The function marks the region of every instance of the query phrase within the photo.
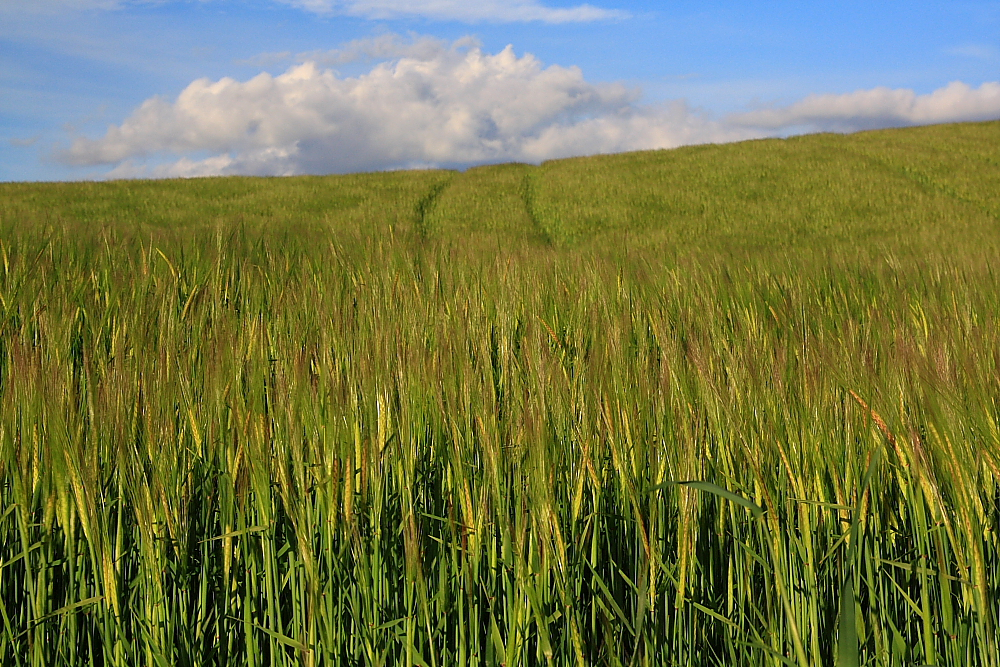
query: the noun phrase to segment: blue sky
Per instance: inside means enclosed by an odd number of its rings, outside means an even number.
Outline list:
[[[4,0],[0,5],[0,180],[47,180],[240,173],[273,174],[314,173],[519,160],[535,162],[554,157],[816,131],[1000,118],[1000,2],[645,2],[634,0],[506,0]]]

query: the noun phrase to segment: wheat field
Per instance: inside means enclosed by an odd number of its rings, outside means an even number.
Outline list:
[[[1000,122],[799,138],[471,169],[292,178],[0,185],[0,664],[16,666],[333,665],[784,665],[793,666],[1000,665],[1000,274]]]

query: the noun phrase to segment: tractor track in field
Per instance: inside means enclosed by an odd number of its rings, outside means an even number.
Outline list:
[[[432,212],[444,191],[451,185],[457,175],[452,173],[447,179],[433,185],[429,190],[417,203],[415,207],[415,214],[414,227],[418,235],[421,240],[427,240],[432,236],[432,231],[428,223],[428,217]]]
[[[936,179],[914,167],[891,160],[879,157],[863,151],[851,150],[854,154],[889,171],[893,172],[918,185],[926,191],[945,196],[978,210],[994,220],[1000,222],[1000,211],[996,211],[980,202],[965,196],[953,187]]]
[[[541,220],[536,207],[535,199],[537,184],[536,168],[530,166],[523,176],[521,198],[528,218],[540,237],[542,238],[545,244],[550,246],[555,245],[555,239],[550,228]]]

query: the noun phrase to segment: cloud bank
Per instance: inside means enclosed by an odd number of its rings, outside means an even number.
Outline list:
[[[923,96],[911,90],[879,88],[838,95],[812,95],[787,107],[760,110],[732,116],[730,120],[733,124],[771,130],[801,129],[808,131],[838,131],[845,132],[879,128],[950,122],[994,120],[1000,118],[1000,82],[983,83],[978,89],[961,82],[953,82],[946,86]]]
[[[1000,83],[987,83],[975,89],[958,82],[923,96],[908,90],[875,89],[847,94],[810,96],[794,104],[715,119],[680,102],[660,105],[641,104],[639,91],[622,85],[589,83],[577,67],[543,66],[533,55],[516,56],[512,47],[491,55],[467,39],[453,44],[413,37],[408,43],[391,36],[352,43],[292,67],[278,76],[263,73],[247,81],[198,79],[173,100],[151,97],[119,125],[112,125],[101,138],[78,137],[57,157],[69,166],[110,167],[110,177],[331,173],[433,165],[456,166],[512,160],[534,162],[560,157],[731,141],[803,131],[843,131],[925,123],[1000,118]],[[365,58],[395,57],[358,77],[342,77],[315,61],[344,62]]]
[[[533,55],[516,56],[511,46],[496,54],[483,53],[481,48],[439,44],[435,52],[378,64],[361,77],[345,78],[312,62],[294,66],[278,77],[263,73],[247,81],[199,79],[191,84],[172,102],[157,96],[146,101],[122,124],[110,127],[101,139],[78,138],[59,156],[65,163],[79,166],[116,165],[112,175],[195,175],[225,173],[276,174],[345,172],[431,164],[454,165],[509,160],[538,161],[554,157],[739,139],[755,134],[745,128],[727,128],[688,109],[682,104],[652,107],[637,105],[639,92],[621,85],[589,83],[577,67],[543,66]],[[167,153],[181,159],[151,169],[142,165],[145,159]]]
[[[279,2],[319,14],[342,14],[380,20],[404,17],[420,17],[439,20],[449,20],[473,23],[480,22],[537,22],[552,23],[585,22],[628,18],[628,13],[621,11],[604,9],[585,4],[567,8],[549,8],[534,0],[279,0]]]

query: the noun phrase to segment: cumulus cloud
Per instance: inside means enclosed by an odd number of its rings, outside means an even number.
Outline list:
[[[577,67],[545,66],[531,55],[517,56],[511,46],[494,55],[468,40],[448,44],[431,38],[387,36],[347,43],[339,50],[324,52],[275,76],[265,72],[247,81],[197,79],[174,100],[151,97],[120,124],[110,126],[102,138],[77,137],[57,155],[66,165],[110,167],[113,177],[328,173],[422,166],[458,166],[501,161],[538,161],[566,156],[716,143],[805,131],[849,131],[879,127],[1000,118],[1000,83],[987,83],[975,89],[957,82],[929,94],[880,88],[843,95],[813,95],[791,105],[714,118],[681,102],[652,105],[641,103],[640,91],[618,84],[589,83]],[[315,62],[342,63],[364,58],[385,59],[360,77],[343,77]]]
[[[453,45],[416,57],[405,57],[377,65],[361,77],[343,78],[311,61],[292,67],[278,77],[263,73],[247,81],[197,79],[173,101],[158,97],[149,99],[121,124],[110,127],[101,139],[78,137],[59,157],[66,163],[79,166],[114,165],[113,175],[201,175],[215,173],[278,174],[343,172],[423,165],[457,165],[509,160],[538,161],[555,157],[734,140],[759,135],[757,130],[723,125],[678,103],[651,107],[638,104],[639,91],[620,85],[589,83],[577,67],[544,66],[530,54],[518,57],[510,46],[496,54]],[[180,159],[163,165],[164,154]],[[159,161],[159,167],[145,167],[147,161]]]
[[[909,89],[892,89],[883,87],[844,94],[812,95],[787,107],[764,109],[732,116],[729,120],[732,124],[772,130],[799,129],[821,131],[854,131],[868,129],[948,122],[993,120],[1000,118],[1000,82],[983,83],[978,89],[961,82],[953,82],[928,94],[920,95]]]
[[[566,8],[547,7],[534,0],[278,0],[283,3],[320,14],[341,14],[381,20],[403,17],[417,17],[468,22],[527,22],[536,21],[550,23],[584,22],[627,18],[628,14],[624,11],[603,9],[587,4]]]

